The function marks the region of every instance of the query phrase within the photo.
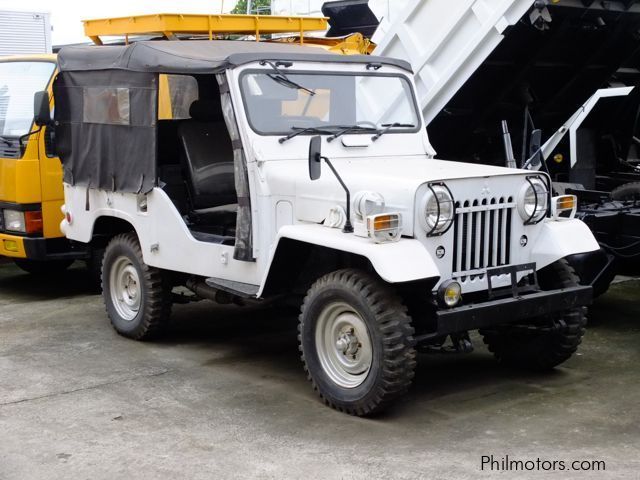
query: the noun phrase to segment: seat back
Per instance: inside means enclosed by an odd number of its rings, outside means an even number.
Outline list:
[[[223,116],[219,100],[197,100],[191,105],[190,112],[191,119],[181,123],[178,128],[178,135],[183,151],[181,156],[184,167],[189,178],[188,186],[192,208],[196,210],[237,203],[237,196],[235,188],[233,147]]]

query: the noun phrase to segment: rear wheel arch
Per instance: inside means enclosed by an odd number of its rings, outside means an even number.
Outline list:
[[[128,221],[117,217],[107,216],[104,215],[97,218],[94,223],[91,238],[91,243],[94,248],[104,249],[112,238],[116,235],[133,232],[139,238],[134,226]]]

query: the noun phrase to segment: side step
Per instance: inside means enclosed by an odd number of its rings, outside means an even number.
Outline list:
[[[255,285],[238,282],[217,278],[209,278],[204,281],[209,287],[236,295],[245,298],[255,298],[259,290],[259,285]]]

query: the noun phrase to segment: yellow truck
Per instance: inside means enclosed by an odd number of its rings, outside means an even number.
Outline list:
[[[86,248],[76,251],[61,232],[59,226],[63,217],[60,208],[63,202],[62,171],[60,160],[54,155],[52,130],[45,128],[36,128],[33,122],[33,100],[35,92],[43,90],[51,91],[51,83],[56,71],[56,55],[26,55],[0,58],[0,255],[12,259],[21,268],[31,273],[43,273],[66,269],[75,259],[88,258]]]

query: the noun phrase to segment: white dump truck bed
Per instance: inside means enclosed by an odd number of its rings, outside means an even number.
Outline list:
[[[534,0],[409,0],[401,14],[386,31],[379,31],[373,39],[379,44],[373,54],[404,59],[410,62],[414,69],[419,99],[427,124],[434,119],[468,79],[486,59],[503,39],[505,30],[520,20],[534,4]]]

